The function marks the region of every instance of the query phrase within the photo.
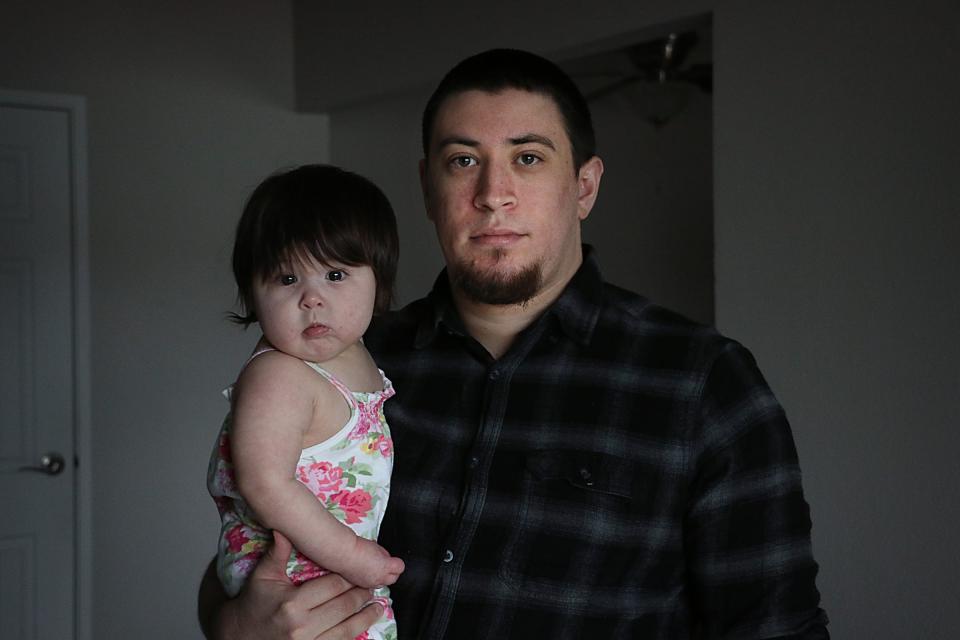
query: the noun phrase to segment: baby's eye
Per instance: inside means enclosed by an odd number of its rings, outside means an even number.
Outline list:
[[[297,276],[292,274],[281,274],[278,279],[280,283],[284,286],[288,286],[293,284],[297,282]]]
[[[327,279],[334,282],[338,282],[343,280],[346,276],[345,272],[341,270],[332,270],[327,273]]]

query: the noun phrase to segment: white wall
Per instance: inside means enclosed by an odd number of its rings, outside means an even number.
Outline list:
[[[223,320],[234,294],[228,263],[234,225],[246,196],[261,178],[279,166],[327,159],[329,137],[326,116],[294,114],[291,8],[285,3],[241,2],[167,2],[135,7],[125,2],[4,3],[0,9],[0,86],[12,89],[84,95],[88,101],[90,248],[92,279],[92,461],[93,489],[93,638],[200,638],[195,616],[196,584],[215,548],[218,517],[204,486],[206,462],[225,407],[219,391],[232,380],[253,338]]]

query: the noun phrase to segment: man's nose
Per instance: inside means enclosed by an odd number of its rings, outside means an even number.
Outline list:
[[[516,195],[513,178],[509,171],[494,164],[488,164],[481,169],[476,188],[476,192],[474,200],[474,206],[479,209],[489,211],[494,211],[510,207],[516,203]]]

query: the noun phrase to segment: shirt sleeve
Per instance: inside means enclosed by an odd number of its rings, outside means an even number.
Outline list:
[[[826,615],[819,606],[820,596],[814,583],[818,568],[811,549],[809,508],[803,496],[800,470],[792,434],[784,413],[747,349],[730,341],[718,352],[705,375],[696,405],[691,410],[691,486],[684,526],[684,545],[688,570],[691,601],[703,638],[829,638]]]

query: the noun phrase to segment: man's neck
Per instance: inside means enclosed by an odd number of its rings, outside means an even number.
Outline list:
[[[571,277],[546,288],[537,293],[534,297],[522,304],[494,305],[473,301],[454,287],[452,293],[454,304],[468,333],[483,346],[494,359],[499,359],[508,351],[517,336],[537,319],[555,302],[571,279]]]

